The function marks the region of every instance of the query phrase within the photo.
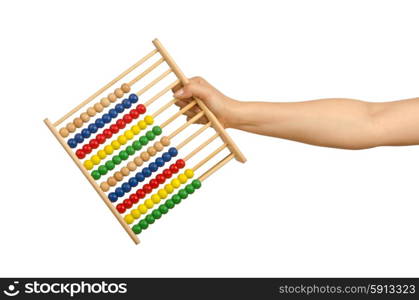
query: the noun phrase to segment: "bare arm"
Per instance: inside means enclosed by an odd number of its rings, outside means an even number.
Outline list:
[[[234,100],[224,95],[213,87],[202,78],[193,78],[189,84],[174,95],[180,99],[177,104],[182,107],[187,104],[192,95],[201,98],[217,116],[225,127],[229,127],[264,135],[276,137],[322,146],[349,149],[361,149],[386,145],[410,145],[419,144],[419,98],[398,101],[379,103],[366,102],[352,99],[327,99],[289,103],[253,102],[245,102]],[[186,114],[191,117],[197,112],[196,108]],[[202,119],[198,122],[207,122]]]

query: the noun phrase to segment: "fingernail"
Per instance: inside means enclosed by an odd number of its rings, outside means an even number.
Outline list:
[[[184,91],[183,89],[180,89],[176,92],[175,92],[174,96],[177,97],[183,95]]]

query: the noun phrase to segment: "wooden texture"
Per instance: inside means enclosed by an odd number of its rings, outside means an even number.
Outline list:
[[[215,172],[226,164],[233,158],[234,158],[234,153],[231,153],[228,155],[219,162],[212,167],[203,174],[198,178],[201,182],[208,178],[210,176]]]

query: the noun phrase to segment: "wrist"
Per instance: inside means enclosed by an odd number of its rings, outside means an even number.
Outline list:
[[[226,128],[231,128],[238,129],[239,126],[241,121],[240,113],[242,106],[243,108],[244,103],[238,100],[226,97],[227,98],[225,110],[225,117],[223,121],[225,129]]]

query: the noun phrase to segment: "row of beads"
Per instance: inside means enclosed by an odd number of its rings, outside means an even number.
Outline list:
[[[200,188],[202,184],[197,178],[191,182],[193,183],[187,185],[184,189],[179,190],[179,192],[171,197],[170,199],[166,200],[164,204],[160,205],[157,209],[155,209],[143,219],[133,226],[132,229],[135,234],[139,234],[146,229],[158,219],[160,219],[162,215],[167,213],[171,209],[180,203],[196,190]]]
[[[102,149],[98,151],[96,155],[91,156],[89,159],[84,162],[85,169],[91,170],[94,165],[98,165],[102,159],[106,158],[108,155],[112,154],[114,150],[118,150],[121,146],[126,144],[130,140],[134,138],[134,136],[138,134],[149,125],[153,124],[154,120],[151,116],[147,116],[142,120],[140,121],[130,129],[125,131],[124,133],[119,136],[109,144]],[[131,155],[142,147],[141,145],[147,144],[149,140],[153,140],[157,133],[161,132],[161,128],[158,126],[154,126],[153,130],[149,131],[143,136],[138,139],[138,143],[134,142],[130,149],[134,150],[133,146],[134,147],[139,148],[128,155]]]
[[[137,203],[139,199],[145,198],[146,194],[151,193],[153,189],[156,189],[159,185],[164,183],[168,179],[172,177],[172,175],[178,173],[180,168],[184,168],[185,164],[183,160],[179,160],[168,168],[161,173],[157,175],[146,184],[144,184],[142,188],[138,189],[135,193],[133,193],[126,199],[121,203],[117,205],[117,209],[120,213],[124,213],[127,208],[131,208],[133,204]],[[179,187],[181,182],[177,179],[173,179],[171,183],[165,185],[164,189],[169,193],[173,191],[173,187]],[[138,182],[137,178],[131,178],[128,184],[131,184],[131,181],[136,181]],[[182,175],[181,178],[183,180],[186,178]],[[139,179],[143,179],[143,177]]]
[[[77,118],[74,119],[73,122],[68,123],[67,125],[59,130],[60,135],[64,138],[68,137],[69,134],[75,132],[77,127],[78,128],[82,127],[83,123],[87,123],[90,119],[92,117],[99,113],[103,111],[104,107],[108,107],[109,105],[117,100],[117,98],[122,98],[124,94],[129,92],[131,89],[129,84],[123,83],[120,88],[115,89],[114,93],[109,94],[108,96],[103,98],[96,104],[89,108]]]
[[[148,209],[150,209],[156,204],[160,203],[161,200],[167,198],[169,194],[170,194],[182,184],[186,183],[186,182],[195,175],[192,169],[188,169],[183,173],[177,176],[177,182],[173,182],[176,180],[172,180],[173,184],[168,184],[168,189],[161,189],[156,193],[154,193],[151,197],[144,201],[144,204],[140,204],[136,209],[132,209],[126,216],[125,214],[124,220],[129,224],[133,224],[134,220],[140,218],[140,216],[146,213]]]
[[[101,190],[105,192],[109,191],[110,187],[116,185],[118,181],[122,181],[123,177],[129,175],[131,171],[134,171],[144,163],[142,162],[146,162],[153,156],[157,154],[155,153],[162,151],[164,147],[170,145],[170,139],[167,137],[162,137],[160,141],[154,143],[154,145],[149,147],[146,151],[143,152],[119,171],[114,173],[111,177],[108,178],[106,182],[102,182],[100,185]]]

